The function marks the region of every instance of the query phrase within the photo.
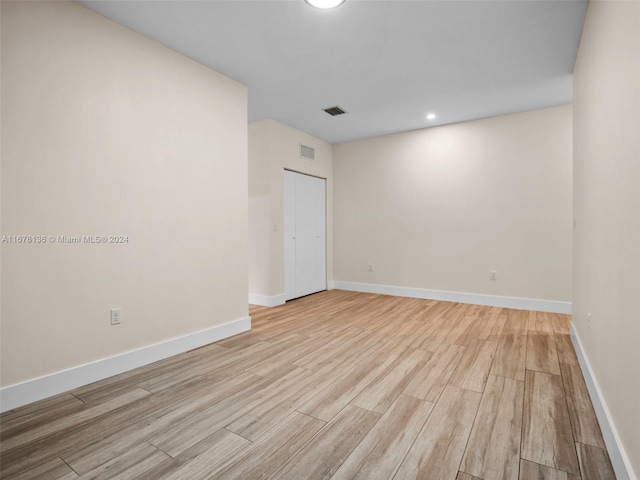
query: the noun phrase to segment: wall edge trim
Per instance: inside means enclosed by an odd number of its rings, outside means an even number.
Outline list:
[[[381,294],[425,299],[463,303],[526,310],[534,310],[555,313],[570,314],[572,309],[572,302],[546,300],[499,296],[469,293],[432,290],[418,288],[338,281],[331,281],[328,288],[369,293]]]
[[[195,332],[156,343],[109,357],[73,367],[19,383],[0,388],[0,412],[4,412],[113,376],[218,341],[251,329],[251,317],[247,316],[236,320]]]
[[[269,296],[254,294],[249,293],[248,298],[249,304],[268,307],[274,307],[282,305],[286,302],[285,295],[286,294],[282,294],[273,296]]]
[[[571,322],[570,329],[570,336],[579,361],[583,376],[598,420],[614,471],[618,480],[638,480],[632,468],[630,461],[616,428],[594,372],[584,350],[574,323],[575,322]]]

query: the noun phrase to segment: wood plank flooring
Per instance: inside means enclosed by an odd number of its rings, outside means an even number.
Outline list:
[[[615,479],[589,396],[568,334],[569,316],[333,290],[306,297],[275,308],[251,307],[252,331],[3,414],[0,418],[0,478],[8,479],[174,479],[268,479],[301,480],[395,479],[464,480]]]

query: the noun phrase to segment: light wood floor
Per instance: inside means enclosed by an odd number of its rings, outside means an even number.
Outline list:
[[[568,332],[569,316],[330,290],[274,308],[252,307],[253,331],[1,415],[1,476],[5,479],[259,479],[426,479],[433,480],[554,479],[615,479]]]

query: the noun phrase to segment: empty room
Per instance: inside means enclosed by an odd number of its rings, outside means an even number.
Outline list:
[[[640,1],[604,0],[241,0],[1,1],[0,328],[0,479],[89,479],[480,480],[638,480],[640,462]]]

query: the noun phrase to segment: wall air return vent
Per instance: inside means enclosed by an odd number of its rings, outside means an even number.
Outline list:
[[[348,113],[341,108],[342,107],[336,106],[332,106],[334,107],[330,107],[323,109],[325,112],[333,116],[341,115],[346,113]]]
[[[300,155],[299,153],[300,158],[311,160],[315,160],[315,152],[314,148],[301,144],[300,145]]]

